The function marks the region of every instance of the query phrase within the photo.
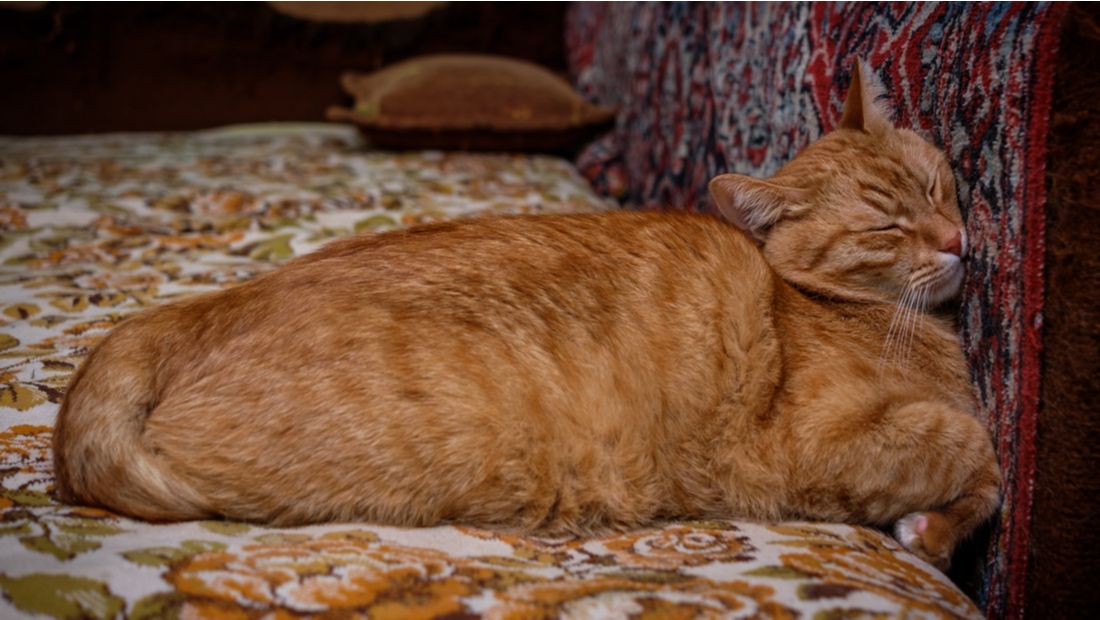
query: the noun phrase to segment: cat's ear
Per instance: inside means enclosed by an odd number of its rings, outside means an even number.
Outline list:
[[[722,215],[758,241],[763,241],[769,228],[785,216],[801,213],[805,209],[806,199],[805,190],[786,186],[771,180],[762,180],[738,174],[723,174],[712,179],[709,184],[709,191]]]
[[[878,101],[883,95],[883,89],[874,74],[863,61],[859,60],[855,64],[842,116],[839,127],[874,133],[880,133],[893,128],[892,120],[888,111]]]

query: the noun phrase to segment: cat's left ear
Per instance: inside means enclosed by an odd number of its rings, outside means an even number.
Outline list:
[[[864,61],[858,60],[853,68],[851,84],[849,88],[839,128],[850,129],[872,133],[881,133],[894,128],[889,112],[878,102],[883,95],[883,88]]]
[[[804,212],[806,204],[806,190],[786,186],[771,180],[762,180],[738,174],[723,174],[712,179],[709,184],[710,193],[723,216],[758,241],[763,242],[769,229],[782,218]]]

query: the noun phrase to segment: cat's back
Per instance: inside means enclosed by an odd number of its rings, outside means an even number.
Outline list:
[[[353,276],[355,283],[381,281],[434,283],[441,274],[474,274],[482,270],[487,277],[542,279],[553,272],[571,280],[596,275],[593,269],[630,271],[646,264],[671,270],[720,264],[729,269],[768,270],[759,249],[739,230],[714,218],[698,214],[618,211],[613,212],[533,216],[486,217],[424,225],[380,235],[363,235],[337,241],[287,265],[279,273],[287,279],[331,283]]]
[[[522,326],[525,320],[545,325],[596,323],[607,329],[610,323],[638,319],[639,314],[678,306],[709,305],[733,301],[725,295],[769,297],[774,277],[759,250],[741,231],[709,216],[674,213],[614,212],[610,213],[486,218],[428,225],[382,235],[354,237],[331,244],[251,284],[247,296],[279,300],[278,306],[299,316],[304,303],[331,321],[372,313],[408,326],[422,320],[433,325],[464,325],[472,329]],[[301,303],[285,304],[288,296]],[[298,323],[288,315],[283,322]]]
[[[139,338],[157,346],[187,374],[174,384],[194,384],[203,375],[254,371],[239,361],[246,354],[277,366],[279,357],[323,358],[345,349],[413,350],[449,341],[463,347],[471,341],[504,340],[519,348],[538,338],[541,346],[605,344],[616,334],[653,336],[657,332],[712,330],[723,315],[751,330],[758,319],[768,314],[777,279],[754,243],[736,228],[709,216],[679,213],[612,212],[606,213],[480,218],[426,225],[379,235],[362,235],[339,240],[252,281],[230,289],[154,309],[129,321],[107,340]]]

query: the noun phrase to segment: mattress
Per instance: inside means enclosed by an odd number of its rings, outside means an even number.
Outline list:
[[[52,496],[51,429],[69,377],[94,344],[125,316],[153,305],[237,284],[339,236],[380,232],[425,222],[487,215],[603,210],[616,206],[597,196],[566,160],[542,156],[378,152],[367,150],[350,127],[330,125],[260,125],[187,133],[0,139],[0,572],[0,617],[114,618],[209,617],[232,618],[310,616],[539,618],[544,617],[979,617],[977,609],[943,574],[902,550],[890,536],[871,528],[809,523],[758,524],[734,521],[670,522],[635,531],[583,539],[549,539],[494,532],[460,525],[405,529],[360,522],[285,529],[220,520],[156,525],[122,518],[95,507],[63,505]]]

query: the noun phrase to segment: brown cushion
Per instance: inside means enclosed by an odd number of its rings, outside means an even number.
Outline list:
[[[384,147],[528,150],[560,150],[576,146],[614,119],[614,110],[587,103],[568,83],[551,72],[534,64],[509,58],[484,55],[433,55],[414,58],[369,74],[349,72],[341,76],[344,89],[356,99],[354,109],[334,107],[328,110],[329,119],[355,122],[375,145]]]

